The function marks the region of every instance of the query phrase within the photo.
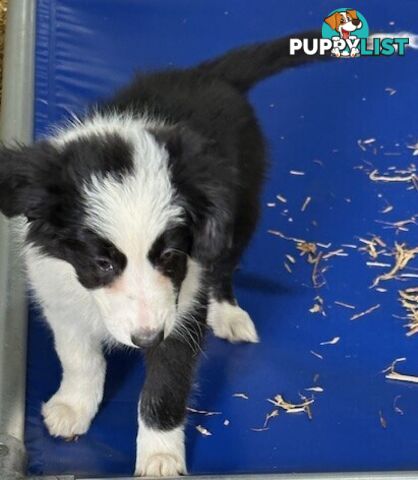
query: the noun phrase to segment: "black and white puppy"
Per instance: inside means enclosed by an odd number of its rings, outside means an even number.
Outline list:
[[[23,216],[21,231],[29,280],[54,335],[55,345],[63,370],[60,388],[43,407],[42,413],[50,435],[69,438],[86,433],[101,403],[106,367],[102,351],[104,343],[143,348],[147,366],[147,374],[139,405],[136,475],[173,476],[186,473],[184,442],[184,426],[187,401],[197,358],[207,323],[218,337],[233,341],[258,342],[257,332],[249,315],[237,305],[232,288],[232,274],[256,225],[259,208],[259,197],[266,166],[264,141],[246,93],[256,82],[287,67],[295,66],[313,58],[303,55],[289,56],[288,38],[240,49],[190,69],[164,71],[141,76],[109,101],[98,106],[82,119],[74,121],[32,146],[0,149],[0,210],[9,217]],[[315,32],[302,37],[318,37]]]

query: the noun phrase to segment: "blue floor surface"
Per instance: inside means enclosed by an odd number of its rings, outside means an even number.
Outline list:
[[[369,180],[368,171],[390,172],[391,165],[406,170],[415,159],[407,146],[418,141],[418,53],[409,51],[404,58],[344,60],[292,70],[261,83],[250,95],[269,143],[271,166],[263,197],[263,217],[235,280],[238,299],[256,322],[261,339],[260,345],[232,345],[209,336],[192,405],[203,410],[222,412],[221,416],[190,415],[187,439],[189,472],[208,473],[399,470],[418,469],[418,386],[387,381],[381,371],[397,357],[408,357],[398,370],[418,375],[418,336],[406,337],[405,320],[393,317],[406,315],[398,300],[398,289],[417,286],[418,279],[385,281],[381,285],[387,292],[369,288],[375,277],[390,268],[367,267],[368,254],[342,244],[361,246],[360,238],[382,237],[389,253],[397,242],[416,245],[418,226],[411,224],[407,232],[398,232],[377,221],[401,221],[416,215],[416,191],[406,183],[382,183]],[[81,112],[89,102],[105,97],[129,80],[135,70],[188,65],[216,55],[232,47],[321,26],[324,17],[335,8],[345,6],[335,1],[217,0],[37,0],[35,131],[37,139],[72,112]],[[49,437],[41,419],[40,407],[58,387],[60,370],[49,332],[33,307],[30,312],[27,395],[26,439],[30,474],[128,475],[134,467],[137,401],[143,376],[141,357],[137,353],[115,352],[110,358],[104,403],[88,434],[73,444]],[[418,5],[414,0],[403,0],[401,9],[391,0],[370,0],[349,5],[362,11],[373,30],[415,29]],[[335,256],[321,262],[319,268],[328,267],[324,275],[325,285],[315,290],[312,285],[312,267],[298,251],[295,242],[267,233],[275,229],[289,236],[331,246],[318,248],[325,254],[341,248],[349,256]],[[315,393],[311,420],[304,414],[292,415],[282,412],[271,420],[268,431],[255,431],[274,407],[265,400],[280,393],[295,403],[312,385],[323,387],[323,393]],[[323,299],[326,316],[309,312],[318,294]],[[349,318],[376,305],[381,307],[355,321]],[[404,273],[415,274],[418,262],[411,261]],[[202,437],[195,425],[202,425],[213,434]],[[380,255],[376,261],[393,264],[393,257]],[[395,411],[393,403],[396,396],[404,415]],[[335,337],[341,338],[335,345],[319,345]],[[358,139],[375,141],[359,148]],[[354,305],[354,310],[339,305],[335,301]],[[234,397],[233,393],[246,393],[248,399]],[[307,197],[312,198],[304,211],[300,211]],[[291,274],[284,268],[285,261],[291,266]],[[281,194],[288,203],[276,199]],[[295,265],[285,255],[296,258]],[[382,213],[389,204],[393,210]]]

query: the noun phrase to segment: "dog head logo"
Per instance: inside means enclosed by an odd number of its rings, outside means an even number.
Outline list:
[[[324,21],[334,30],[339,33],[341,38],[346,39],[356,30],[361,29],[362,23],[359,18],[356,10],[348,10],[344,11],[339,11],[334,13],[327,17]]]
[[[339,57],[354,57],[360,55],[359,43],[359,39],[368,37],[369,33],[368,23],[362,14],[356,10],[347,8],[341,8],[330,13],[324,20],[322,31],[323,38],[333,39],[334,47],[331,51],[332,55]]]

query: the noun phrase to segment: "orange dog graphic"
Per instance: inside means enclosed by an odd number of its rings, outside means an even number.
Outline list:
[[[361,28],[362,27],[362,23],[357,14],[356,10],[349,9],[345,11],[336,12],[331,15],[324,20],[332,29],[339,33],[340,37],[345,40],[352,38],[351,33]],[[340,55],[353,57],[359,54],[359,50],[356,48],[351,48],[350,52],[342,52],[341,54],[340,49],[336,48],[331,51],[336,56],[340,56]]]

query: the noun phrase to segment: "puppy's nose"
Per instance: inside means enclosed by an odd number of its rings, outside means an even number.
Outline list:
[[[140,348],[149,348],[157,345],[163,340],[164,336],[164,332],[162,331],[146,329],[142,329],[131,335],[131,340],[134,345]]]
[[[360,24],[360,20],[358,19],[353,19],[352,22],[354,26],[358,26]]]

